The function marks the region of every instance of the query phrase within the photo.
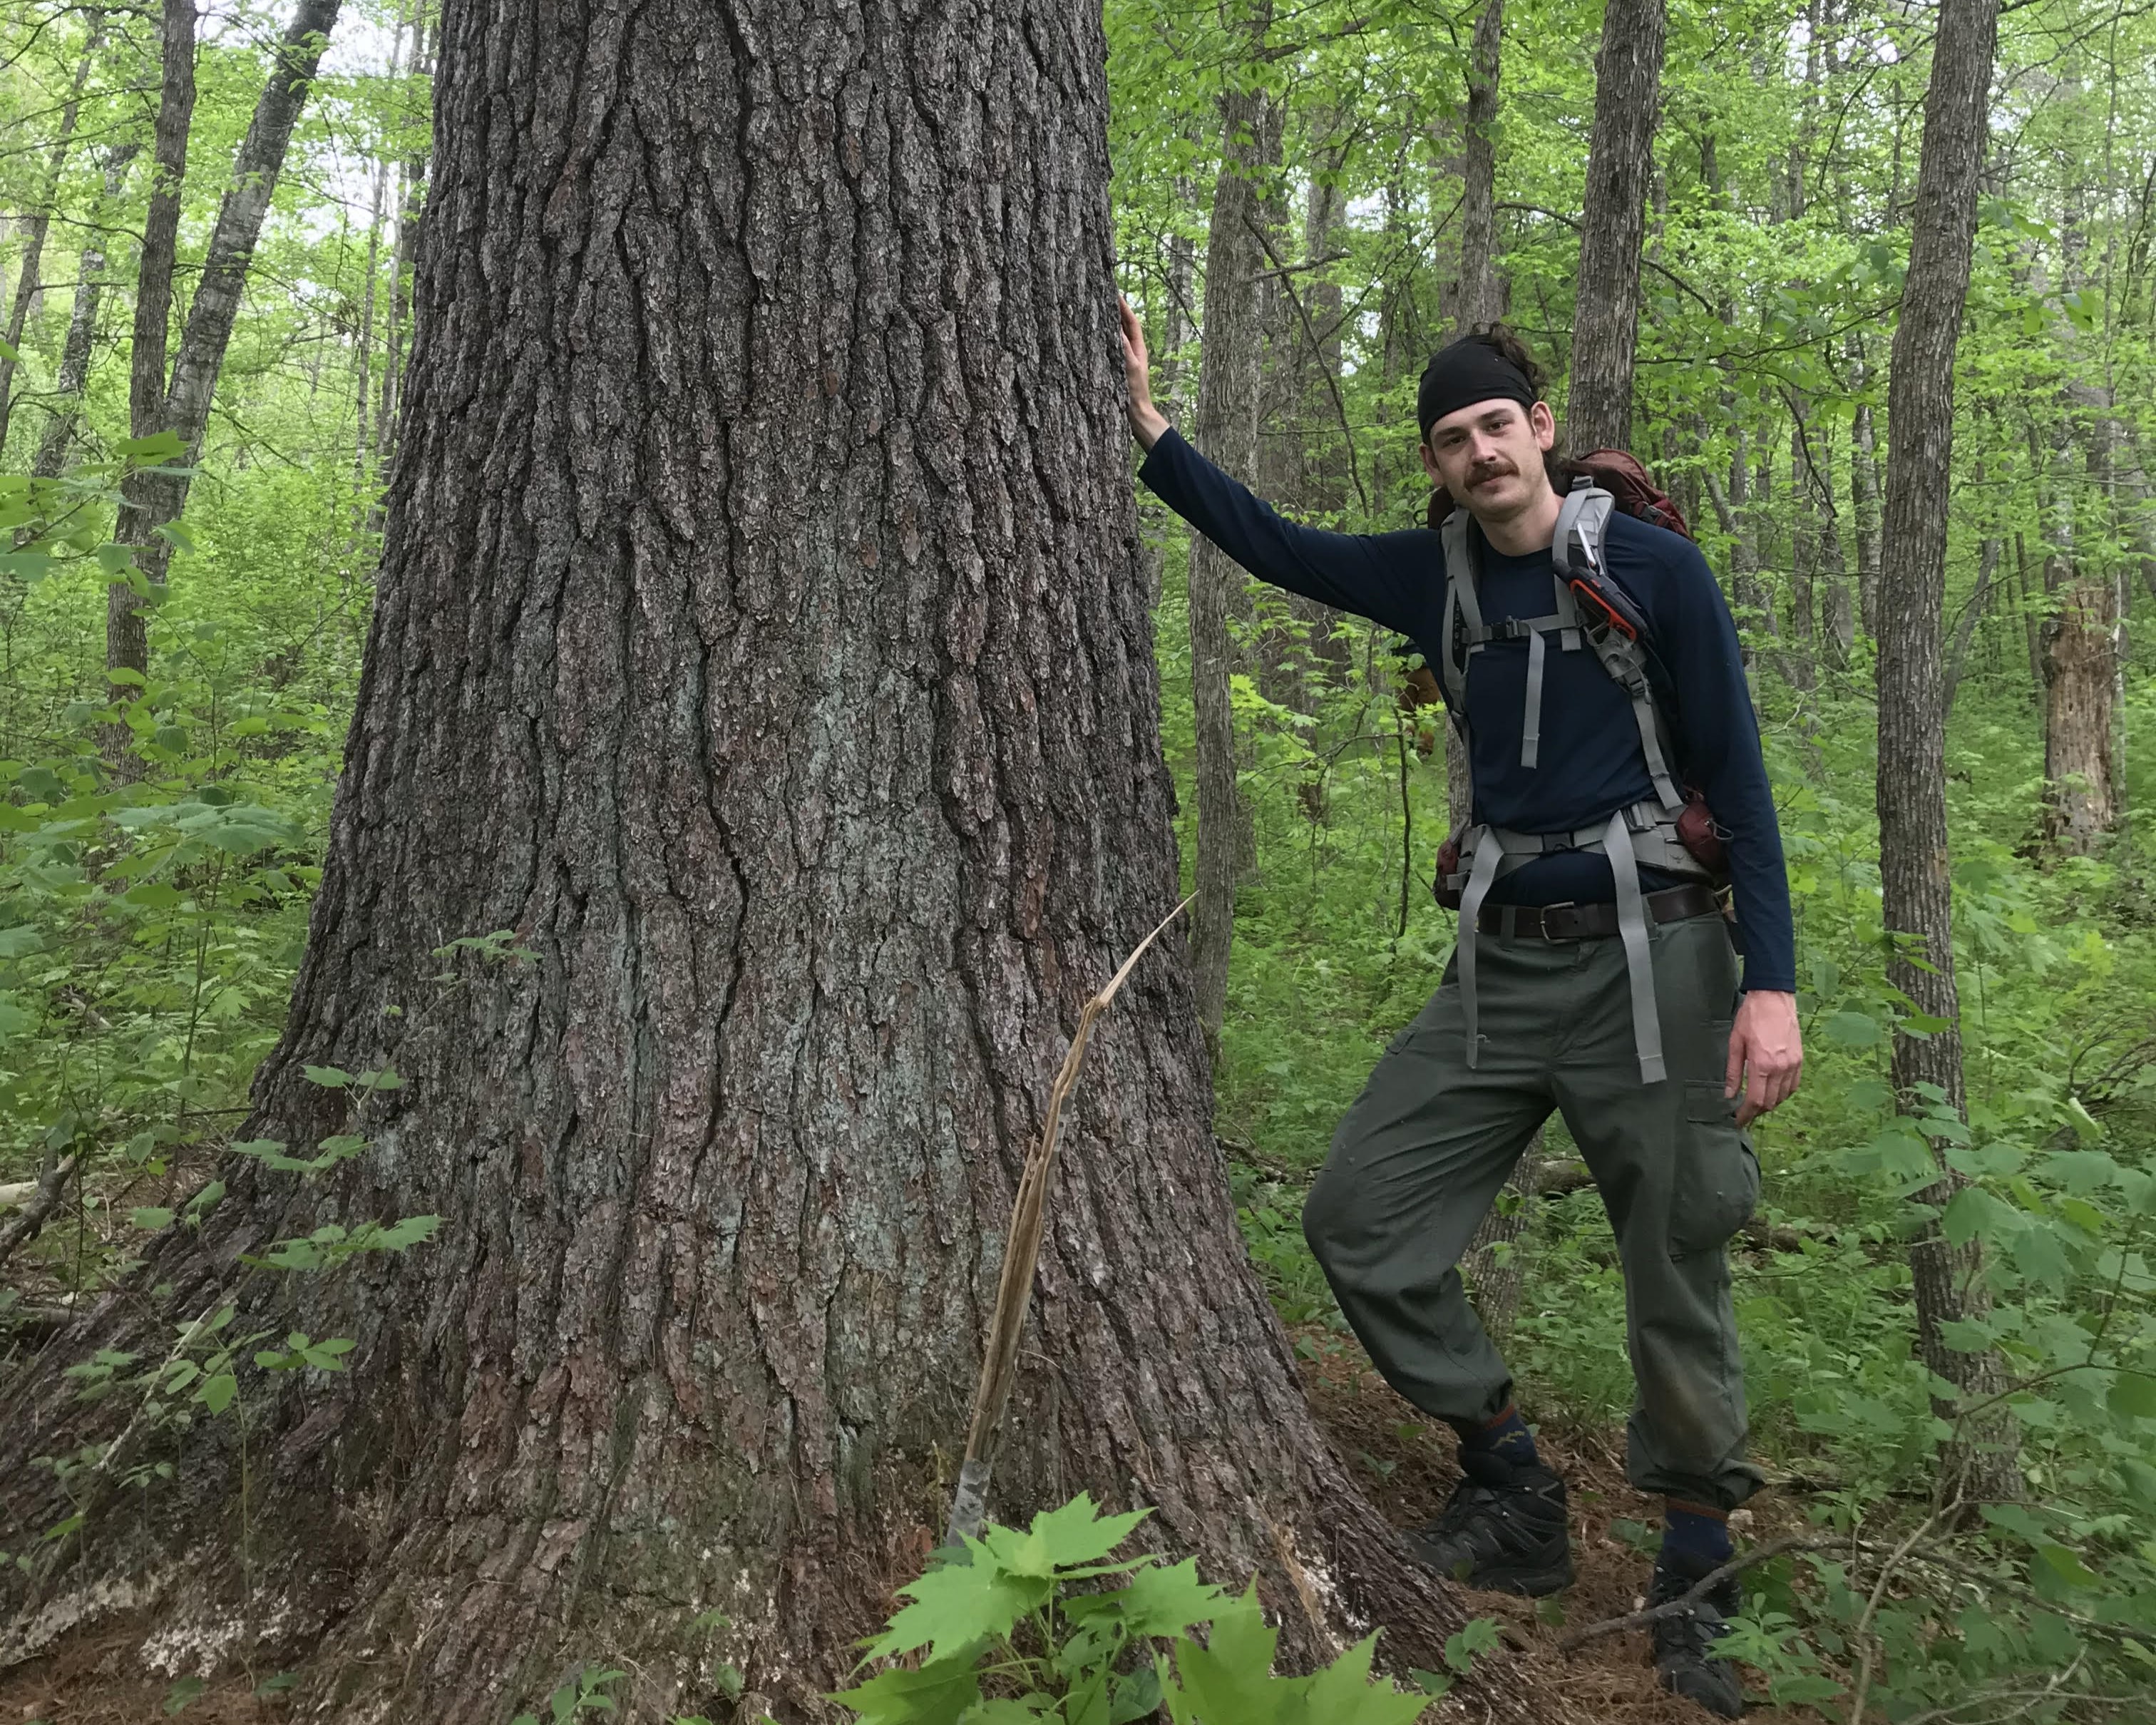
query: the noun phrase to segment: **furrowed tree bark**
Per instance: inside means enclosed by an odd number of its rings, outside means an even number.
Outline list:
[[[47,157],[46,183],[38,206],[26,220],[16,290],[5,332],[6,351],[0,351],[0,450],[4,450],[12,415],[19,347],[24,335],[29,304],[39,288],[43,251],[54,210],[58,207],[64,170],[79,118],[82,92],[105,42],[105,27],[102,11],[92,11],[88,16],[88,32]]]
[[[246,1134],[310,1152],[353,1113],[305,1065],[400,1074],[361,1124],[371,1147],[311,1182],[234,1158],[223,1202],[0,1394],[0,1547],[25,1551],[70,1505],[28,1458],[110,1441],[129,1399],[80,1403],[63,1368],[97,1346],[164,1354],[180,1326],[232,1299],[234,1332],[353,1339],[338,1375],[243,1373],[238,1413],[139,1437],[118,1466],[172,1459],[180,1483],[98,1506],[84,1542],[44,1545],[64,1567],[0,1575],[15,1656],[69,1609],[154,1599],[160,1645],[300,1665],[304,1717],[495,1725],[590,1658],[625,1669],[623,1717],[737,1717],[712,1673],[725,1661],[781,1722],[813,1721],[937,1536],[969,1406],[1014,1186],[1082,1004],[1176,897],[1176,868],[1113,321],[1103,33],[1097,13],[1017,0],[971,11],[650,0],[630,13],[525,0],[454,0],[442,23],[434,171],[417,288],[417,340],[364,672],[288,1032],[259,1076]],[[1324,1446],[1233,1219],[1187,968],[1164,943],[1116,1003],[1064,1115],[1061,1164],[992,1513],[1013,1519],[1079,1491],[1156,1508],[1147,1533],[1230,1584],[1254,1576],[1295,1661],[1328,1654],[1358,1622],[1389,1622],[1394,1657],[1430,1665],[1466,1612],[1450,1586],[1417,1568]],[[322,1275],[248,1274],[242,1257],[315,1228],[437,1214],[431,1242]],[[1476,1709],[1522,1723],[1553,1712],[1531,1673],[1504,1671]],[[528,960],[435,950],[497,930]],[[240,1562],[239,1418],[246,1419],[248,1561]]]
[[[235,155],[230,185],[223,195],[167,387],[162,392],[154,430],[177,434],[182,452],[176,461],[129,475],[116,538],[135,549],[135,563],[152,584],[162,584],[168,572],[172,543],[159,530],[177,520],[184,506],[189,480],[167,469],[191,466],[198,456],[217,380],[256,246],[293,131],[339,10],[340,0],[301,0],[279,43],[248,130]],[[126,585],[112,587],[108,614],[107,665],[146,671],[148,661],[140,598]]]
[[[1666,23],[1664,0],[1609,0],[1598,54],[1595,115],[1586,178],[1566,418],[1568,440],[1573,451],[1630,445],[1641,254]]]
[[[1928,1086],[1957,1114],[1966,1111],[1953,944],[1950,863],[1946,814],[1941,654],[1956,340],[1967,294],[1998,17],[1998,0],[1943,0],[1928,91],[1907,274],[1889,369],[1889,450],[1883,521],[1877,688],[1879,738],[1877,780],[1884,926],[1904,942],[1888,963],[1888,981],[1943,1028],[1925,1037],[1896,1031],[1891,1074],[1904,1112],[1922,1115]],[[1933,1222],[1911,1248],[1920,1358],[1966,1399],[1994,1395],[2002,1382],[1996,1357],[1948,1347],[1942,1327],[1985,1309],[1980,1241],[1953,1248]],[[2020,1483],[2011,1420],[1982,1419],[1941,1454],[1948,1484],[1973,1499],[2015,1496]],[[1923,1197],[1942,1209],[1962,1182],[1933,1140],[1941,1178]]]
[[[1257,459],[1263,329],[1260,310],[1265,188],[1278,162],[1284,114],[1263,90],[1235,89],[1222,98],[1222,158],[1209,222],[1194,437],[1196,446],[1230,474],[1254,474]],[[1188,568],[1193,696],[1195,715],[1197,825],[1196,887],[1189,947],[1201,1025],[1209,1045],[1216,1045],[1223,1021],[1232,942],[1235,888],[1252,859],[1250,815],[1238,789],[1231,683],[1235,665],[1232,622],[1249,614],[1243,572],[1202,536],[1192,536]],[[1270,0],[1259,0],[1241,26],[1254,54],[1270,26]]]
[[[2048,595],[2049,608],[2038,632],[2046,711],[2044,834],[2047,842],[2065,854],[2088,855],[2118,824],[2119,805],[2112,742],[2115,647],[2118,621],[2118,585],[2107,572],[2085,572],[2077,567]]]

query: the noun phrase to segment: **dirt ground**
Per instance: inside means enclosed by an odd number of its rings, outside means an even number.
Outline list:
[[[1555,1645],[1568,1630],[1620,1617],[1644,1606],[1652,1558],[1611,1535],[1612,1523],[1625,1520],[1659,1529],[1662,1503],[1633,1490],[1625,1478],[1621,1435],[1544,1431],[1537,1435],[1537,1449],[1567,1482],[1576,1579],[1554,1602],[1469,1590],[1471,1611],[1500,1623],[1508,1644],[1530,1661],[1568,1705],[1568,1716],[1604,1725],[1707,1725],[1715,1716],[1657,1688],[1646,1630],[1605,1636],[1565,1656]],[[1348,1347],[1301,1362],[1304,1383],[1320,1425],[1361,1486],[1398,1526],[1418,1525],[1440,1510],[1459,1477],[1451,1434],[1391,1392],[1356,1349]],[[1806,1524],[1796,1504],[1768,1491],[1732,1518],[1739,1548],[1804,1529]],[[1810,1709],[1754,1705],[1745,1717],[1754,1725],[1820,1725],[1820,1716]],[[1747,1688],[1756,1694],[1763,1686],[1752,1672]]]
[[[1620,1435],[1544,1432],[1538,1445],[1568,1482],[1577,1580],[1553,1604],[1500,1594],[1471,1593],[1472,1613],[1496,1620],[1512,1646],[1535,1666],[1565,1702],[1567,1718],[1599,1725],[1707,1725],[1712,1716],[1656,1688],[1645,1630],[1603,1638],[1566,1656],[1554,1645],[1566,1630],[1620,1616],[1642,1604],[1651,1559],[1610,1534],[1614,1521],[1659,1525],[1660,1503],[1633,1491],[1624,1479]],[[1303,1380],[1321,1425],[1360,1484],[1399,1526],[1414,1525],[1436,1513],[1456,1481],[1450,1434],[1428,1423],[1385,1386],[1355,1349],[1331,1349],[1302,1363]],[[147,1676],[136,1661],[141,1633],[119,1630],[74,1638],[50,1656],[0,1677],[0,1725],[146,1725],[166,1720],[171,1681]],[[259,1699],[254,1691],[273,1671],[214,1680],[176,1716],[189,1725],[267,1725],[290,1717],[274,1697]],[[1795,1504],[1767,1492],[1757,1499],[1737,1528],[1740,1544],[1757,1543],[1803,1526]],[[1757,1725],[1819,1725],[1811,1710],[1757,1707],[1747,1717]]]

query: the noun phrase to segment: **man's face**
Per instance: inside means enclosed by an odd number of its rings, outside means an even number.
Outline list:
[[[1456,410],[1435,422],[1420,449],[1429,477],[1484,522],[1504,521],[1532,508],[1549,489],[1543,458],[1556,440],[1553,417],[1546,403],[1527,408],[1510,399],[1494,399]]]

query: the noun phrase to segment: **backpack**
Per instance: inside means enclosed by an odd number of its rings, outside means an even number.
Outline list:
[[[1603,553],[1604,528],[1614,509],[1691,537],[1681,513],[1628,453],[1599,449],[1576,465],[1581,470],[1563,501],[1553,542],[1554,603],[1546,616],[1486,624],[1477,596],[1479,560],[1471,516],[1441,490],[1431,498],[1428,521],[1443,538],[1448,578],[1441,652],[1435,667],[1453,724],[1466,744],[1466,696],[1469,660],[1494,639],[1527,639],[1528,662],[1521,765],[1537,766],[1543,671],[1552,636],[1563,652],[1589,649],[1630,701],[1654,797],[1611,814],[1606,824],[1563,834],[1526,834],[1477,823],[1451,835],[1440,850],[1435,890],[1440,903],[1460,911],[1460,964],[1471,1068],[1479,1058],[1474,992],[1476,922],[1483,898],[1495,880],[1554,850],[1604,852],[1610,860],[1633,988],[1635,1037],[1643,1083],[1665,1076],[1650,974],[1638,869],[1641,864],[1719,886],[1727,880],[1725,845],[1699,790],[1679,785],[1670,764],[1676,754],[1666,701],[1657,687],[1651,631],[1644,611],[1608,574]]]

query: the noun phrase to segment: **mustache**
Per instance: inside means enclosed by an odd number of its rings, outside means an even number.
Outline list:
[[[1471,469],[1467,477],[1467,482],[1471,487],[1494,478],[1515,475],[1517,471],[1517,466],[1509,460],[1502,459],[1480,464]]]

